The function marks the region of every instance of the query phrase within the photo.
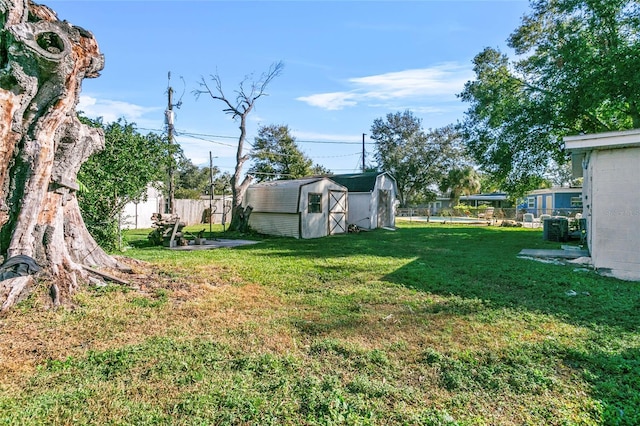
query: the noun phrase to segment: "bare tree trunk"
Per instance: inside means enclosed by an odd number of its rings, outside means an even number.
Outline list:
[[[32,257],[44,271],[50,274],[63,299],[76,289],[79,279],[87,277],[83,266],[117,267],[115,259],[105,253],[88,233],[81,216],[75,193],[78,188],[76,181],[77,171],[90,155],[104,148],[103,131],[80,124],[75,111],[83,79],[97,77],[104,64],[104,59],[92,34],[83,29],[58,20],[55,12],[45,6],[37,5],[28,0],[0,0],[1,35],[0,59],[0,254],[6,259],[19,255]]]
[[[246,136],[246,121],[247,117],[254,107],[256,101],[261,97],[266,95],[265,91],[269,83],[282,72],[283,66],[282,61],[272,64],[268,72],[262,74],[258,80],[252,81],[246,88],[247,79],[240,83],[240,88],[236,93],[235,103],[226,97],[222,89],[221,77],[217,74],[211,77],[215,84],[215,88],[210,87],[203,78],[200,84],[202,89],[194,91],[197,97],[202,94],[208,94],[212,99],[222,101],[227,107],[223,111],[236,119],[240,118],[240,134],[237,148],[235,169],[230,181],[232,192],[232,219],[229,227],[229,231],[238,230],[242,221],[240,215],[244,212],[242,205],[244,194],[254,178],[248,174],[242,177],[244,163],[250,159],[249,155],[243,153]]]
[[[247,155],[243,154],[244,144],[246,136],[246,114],[240,115],[240,134],[236,156],[236,165],[230,182],[232,191],[232,216],[229,228],[230,231],[236,231],[240,230],[242,221],[242,214],[238,212],[244,212],[242,206],[245,192],[253,180],[252,175],[246,175],[242,179],[242,173],[245,162],[251,158]]]

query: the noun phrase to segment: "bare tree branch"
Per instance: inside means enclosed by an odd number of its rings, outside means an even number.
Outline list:
[[[247,187],[251,184],[253,177],[248,173],[242,179],[242,170],[245,163],[251,157],[243,153],[246,136],[246,123],[247,117],[254,107],[257,100],[266,94],[267,87],[272,80],[281,74],[284,66],[283,62],[279,61],[272,64],[267,72],[262,73],[258,79],[254,80],[252,75],[247,75],[239,84],[239,89],[234,92],[236,95],[234,104],[224,93],[219,73],[209,76],[216,88],[211,87],[202,76],[200,83],[200,88],[193,91],[197,99],[202,94],[208,94],[212,99],[223,102],[226,106],[222,111],[226,114],[231,115],[234,120],[240,120],[240,134],[238,140],[235,169],[230,181],[232,192],[232,219],[230,229],[232,229],[236,218],[237,207],[241,207],[243,197]]]

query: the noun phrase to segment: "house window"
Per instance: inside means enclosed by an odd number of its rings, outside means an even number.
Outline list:
[[[531,209],[535,208],[535,197],[528,197],[527,203],[528,208],[532,208]]]
[[[571,197],[570,203],[572,208],[581,208],[583,207],[582,198],[581,196],[576,196],[578,197]]]
[[[308,196],[308,212],[311,213],[322,213],[322,194],[316,193],[310,193]]]

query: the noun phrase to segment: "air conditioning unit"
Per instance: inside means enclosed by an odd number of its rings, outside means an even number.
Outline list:
[[[543,223],[543,239],[549,241],[564,242],[568,241],[569,237],[569,223],[567,218],[562,218],[552,217],[550,218],[546,218]]]

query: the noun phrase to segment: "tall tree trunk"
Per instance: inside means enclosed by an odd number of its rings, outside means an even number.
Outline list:
[[[245,139],[246,137],[246,118],[251,109],[249,107],[240,117],[240,135],[236,155],[236,165],[231,179],[232,199],[232,216],[229,228],[230,231],[239,231],[243,227],[244,217],[244,209],[242,206],[244,195],[248,187],[251,183],[253,179],[251,175],[247,175],[242,178],[242,172],[245,162],[249,160],[249,156],[243,153]]]
[[[75,193],[77,189],[76,177],[81,164],[93,153],[105,147],[103,131],[80,124],[75,111],[83,79],[97,77],[104,64],[104,59],[92,34],[83,29],[58,20],[55,12],[45,6],[35,4],[28,0],[0,0],[0,161],[0,255],[7,259],[20,255],[30,256],[52,277],[57,296],[64,297],[75,290],[81,278],[86,276],[85,266],[116,267],[116,261],[99,247],[87,231],[81,216]]]

